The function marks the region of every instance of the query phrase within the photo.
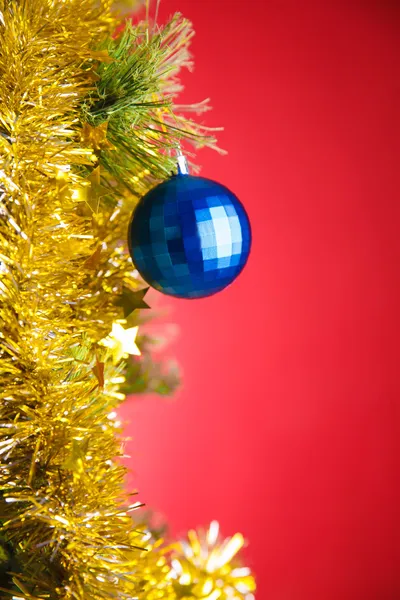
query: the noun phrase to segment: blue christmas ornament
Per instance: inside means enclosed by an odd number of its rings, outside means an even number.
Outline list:
[[[243,206],[236,196],[223,185],[208,179],[189,175],[184,158],[180,155],[178,174],[152,189],[141,199],[133,215],[129,228],[129,247],[134,264],[145,281],[160,292],[181,298],[200,298],[219,292],[231,283],[241,272],[249,256],[251,241],[251,232],[249,220]]]

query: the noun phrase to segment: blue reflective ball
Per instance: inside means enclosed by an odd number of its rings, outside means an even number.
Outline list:
[[[148,284],[165,294],[188,299],[205,297],[220,291],[230,284],[241,272],[248,258],[251,244],[251,230],[249,220],[243,206],[234,194],[223,185],[205,178],[182,174],[178,174],[149,191],[140,201],[133,215],[129,228],[129,246],[133,262],[143,278]]]

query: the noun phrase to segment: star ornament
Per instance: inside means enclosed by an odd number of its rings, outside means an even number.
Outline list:
[[[135,341],[138,330],[138,326],[125,329],[118,323],[113,323],[111,333],[101,341],[101,344],[110,350],[114,364],[117,364],[121,359],[126,358],[130,355],[134,355],[139,356],[141,353]]]
[[[144,297],[148,291],[149,287],[139,290],[133,291],[126,287],[124,287],[121,296],[116,299],[115,304],[123,308],[124,314],[124,318],[128,317],[134,310],[139,309],[150,309],[149,305],[144,301]]]
[[[95,150],[114,150],[115,148],[113,144],[108,140],[107,135],[108,123],[107,121],[95,127],[92,126],[88,123],[84,123],[81,134],[81,141],[87,144]]]

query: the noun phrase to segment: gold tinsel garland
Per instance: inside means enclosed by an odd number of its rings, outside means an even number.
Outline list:
[[[207,530],[189,531],[187,540],[182,540],[174,544],[171,555],[171,569],[169,576],[173,582],[174,589],[178,598],[186,597],[186,598],[214,600],[254,600],[255,581],[248,567],[243,567],[237,556],[244,544],[243,536],[238,533],[231,537],[225,539],[221,539],[218,521],[213,521]]]
[[[139,505],[128,501],[123,489],[125,471],[118,459],[122,453],[115,408],[125,398],[121,391],[127,354],[138,354],[136,312],[125,311],[126,303],[115,301],[141,287],[124,243],[128,221],[138,196],[152,183],[149,168],[126,173],[127,182],[121,181],[122,165],[115,166],[118,182],[107,170],[118,147],[121,124],[97,112],[91,123],[88,115],[96,89],[102,89],[101,108],[110,100],[98,82],[116,57],[110,56],[110,38],[117,25],[108,0],[0,0],[0,460],[0,597],[28,600],[49,599],[174,598],[181,595],[174,585],[168,552],[154,546],[143,527],[135,528],[131,514]],[[157,115],[161,107],[150,97],[148,123],[141,103],[141,130],[128,130],[146,154],[151,150],[152,139],[158,149],[166,126],[157,129]],[[198,139],[199,131],[194,124],[177,119],[173,123],[187,126],[178,136]],[[154,169],[158,177],[171,164],[160,154]],[[165,76],[159,74],[159,94],[166,94]],[[176,31],[187,34],[187,24],[178,24]],[[112,122],[113,142],[108,139],[108,122]],[[143,25],[135,36],[142,43]],[[157,85],[157,70],[149,79]],[[163,59],[175,77],[176,69]]]

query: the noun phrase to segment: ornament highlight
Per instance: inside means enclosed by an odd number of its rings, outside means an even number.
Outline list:
[[[128,233],[129,248],[134,264],[145,281],[160,292],[177,297],[190,299],[209,296],[220,291],[233,282],[245,266],[250,252],[251,240],[250,222],[243,206],[236,196],[225,186],[209,179],[189,175],[184,157],[180,156],[178,160],[178,173],[149,191],[140,201],[133,214]]]

